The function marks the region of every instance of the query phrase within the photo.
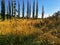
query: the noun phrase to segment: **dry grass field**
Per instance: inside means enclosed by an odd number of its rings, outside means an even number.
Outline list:
[[[40,19],[14,19],[10,20],[0,21],[0,45],[60,45],[60,20],[56,21],[55,19],[51,20],[52,19],[42,19],[44,20]]]

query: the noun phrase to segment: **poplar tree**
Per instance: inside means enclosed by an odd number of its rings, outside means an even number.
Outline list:
[[[5,19],[5,0],[1,0],[1,13],[2,21],[6,20]]]
[[[11,0],[12,4],[11,3],[12,9],[12,18],[13,16],[13,0]]]
[[[8,20],[8,16],[9,12],[8,14],[9,9],[8,11],[8,5],[7,8],[7,16],[6,16]]]
[[[12,0],[12,12],[14,18],[16,15],[16,0]]]
[[[34,19],[35,16],[35,0],[34,0],[33,5],[33,12],[32,13]]]
[[[38,0],[36,2],[36,18],[38,18]]]
[[[27,18],[29,18],[29,0],[27,0]]]
[[[42,6],[42,20],[44,17],[44,6]]]
[[[24,0],[22,2],[22,16],[24,19]]]
[[[9,14],[7,15],[9,15],[9,19],[11,19],[11,4],[10,0],[8,0],[9,12],[8,10]]]
[[[20,18],[20,0],[18,0],[18,18]]]
[[[28,11],[29,6],[28,8],[29,4],[28,6],[28,0],[27,1],[27,19],[28,17],[28,13],[29,9]]]
[[[31,15],[31,4],[29,0],[29,19]]]

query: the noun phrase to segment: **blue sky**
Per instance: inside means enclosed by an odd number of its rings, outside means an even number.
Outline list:
[[[41,17],[42,7],[42,5],[44,5],[45,17],[46,17],[53,14],[55,12],[60,11],[60,0],[38,0],[39,8],[39,17]],[[25,6],[25,15],[26,13],[27,0],[24,0]],[[20,9],[22,13],[22,0],[20,0],[20,5],[21,5]],[[32,6],[33,1],[34,0],[30,0]],[[1,9],[1,0],[0,1],[0,11]],[[6,0],[6,1],[6,6],[8,3],[7,4],[8,0]],[[19,0],[16,0],[16,3],[18,4],[18,1]],[[19,6],[17,4],[16,9],[19,8],[17,7]]]

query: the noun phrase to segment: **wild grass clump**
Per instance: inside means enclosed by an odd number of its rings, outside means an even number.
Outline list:
[[[17,20],[14,19],[12,20],[7,20],[9,21],[5,20],[4,22],[0,22],[0,45],[60,45],[60,21],[58,20],[57,22],[53,20],[46,19],[42,20],[36,19],[38,20],[26,19],[15,19]]]

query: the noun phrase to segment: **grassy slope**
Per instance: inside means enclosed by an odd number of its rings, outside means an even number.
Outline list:
[[[57,22],[54,20],[45,19],[42,21],[41,19],[33,20],[32,19],[16,19],[17,20],[13,19],[13,20],[8,20],[8,21],[7,20],[2,22],[0,22],[0,35],[5,35],[5,36],[0,36],[0,39],[2,39],[3,41],[1,42],[1,45],[2,45],[5,39],[5,44],[6,44],[6,42],[9,42],[9,43],[7,43],[7,44],[10,44],[11,45],[11,43],[15,45],[16,42],[16,45],[18,44],[21,44],[21,45],[60,45],[60,23],[59,22],[60,22],[60,20],[58,20]],[[3,37],[3,38],[1,38],[1,37]],[[9,39],[11,40],[9,41]],[[14,40],[12,41],[12,40]],[[10,43],[10,42],[12,42]],[[4,39],[4,40],[3,40]],[[8,40],[7,39],[8,39]],[[18,43],[19,42],[19,43]]]

